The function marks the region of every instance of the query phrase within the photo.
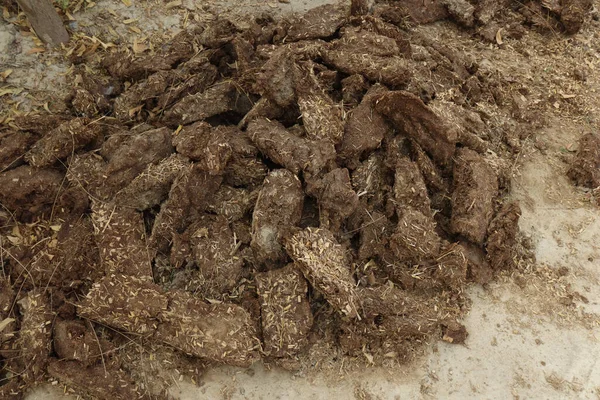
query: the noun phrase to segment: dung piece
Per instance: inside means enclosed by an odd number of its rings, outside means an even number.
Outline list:
[[[94,240],[93,226],[89,218],[81,218],[71,221],[66,221],[61,224],[53,225],[52,229],[59,229],[55,237],[49,237],[44,246],[32,259],[30,265],[25,270],[22,265],[16,264],[15,269],[27,279],[32,279],[37,286],[41,287],[65,285],[67,287],[74,288],[83,283],[90,283],[101,277],[104,272],[99,266],[99,253]]]
[[[50,361],[48,369],[50,375],[64,384],[73,387],[90,396],[101,399],[128,400],[148,400],[151,398],[145,390],[141,389],[127,373],[115,366],[110,366],[107,369],[103,364],[99,364],[92,366],[87,366],[79,361],[55,360]]]
[[[34,134],[27,132],[9,132],[5,133],[0,133],[0,173],[11,168],[19,166],[23,161],[23,157],[32,145],[36,142],[37,138]]]
[[[199,41],[201,45],[211,48],[221,47],[232,40],[237,32],[236,26],[226,18],[217,18],[213,24],[206,26],[199,36]]]
[[[26,368],[22,376],[23,380],[28,383],[40,382],[46,373],[46,369],[51,351],[51,337],[52,331],[51,326],[54,316],[51,309],[50,299],[44,290],[37,289],[29,292],[27,296],[18,302],[22,315],[19,338],[21,352],[20,356],[25,362]]]
[[[63,181],[63,176],[60,172],[49,169],[37,169],[28,165],[24,165],[0,174],[0,203],[10,211],[16,213],[17,218],[28,219],[49,210],[56,199]]]
[[[348,16],[347,11],[342,7],[338,5],[326,4],[312,9],[304,14],[297,17],[292,21],[287,31],[286,41],[294,41],[327,38],[333,35],[345,21]]]
[[[127,80],[138,80],[144,76],[163,70],[170,70],[172,66],[181,61],[189,59],[195,52],[193,43],[194,39],[194,33],[184,30],[173,37],[171,41],[162,47],[160,51],[154,54],[145,54],[136,58],[127,51],[120,51],[109,54],[102,59],[102,66],[106,68],[110,75],[116,78]]]
[[[83,89],[75,89],[73,95],[71,102],[72,107],[77,115],[85,117],[90,118],[97,114],[99,110],[99,107],[93,94],[87,90]]]
[[[461,25],[468,28],[473,27],[474,23],[474,17],[475,7],[470,3],[466,0],[443,0],[442,2],[446,7],[451,17],[452,18]]]
[[[159,110],[166,109],[184,97],[190,95],[204,91],[218,79],[218,69],[208,61],[208,54],[204,55],[202,53],[180,66],[174,72],[174,76],[170,77],[170,85],[163,93],[159,93],[156,105]]]
[[[439,329],[439,323],[432,304],[425,299],[420,298],[400,290],[392,285],[385,285],[371,288],[359,288],[358,292],[362,302],[360,311],[362,317],[360,321],[345,321],[341,323],[338,339],[343,350],[351,354],[359,354],[368,349],[378,350],[384,353],[397,352],[401,351],[403,341],[409,339],[422,339]]]
[[[359,74],[355,74],[341,80],[342,89],[342,96],[343,102],[349,106],[357,106],[361,101],[363,96],[368,89],[369,85],[367,81],[363,75]]]
[[[56,128],[66,121],[66,117],[60,115],[43,113],[41,114],[17,115],[15,117],[14,124],[20,131],[33,133],[40,136],[44,135]]]
[[[451,228],[454,233],[461,235],[476,244],[482,245],[486,235],[488,227],[494,212],[494,202],[498,194],[498,182],[495,172],[481,156],[472,150],[462,148],[457,151],[454,165],[453,180],[454,190],[452,194],[452,207]]]
[[[53,347],[56,354],[61,360],[74,360],[79,361],[85,366],[91,365],[102,359],[101,353],[107,353],[111,350],[111,346],[110,342],[96,336],[86,325],[83,321],[77,320],[61,320],[54,323],[53,332]],[[105,357],[109,354],[102,354]]]
[[[220,82],[200,93],[188,95],[175,104],[171,109],[165,112],[165,122],[174,125],[180,124],[185,125],[224,113],[230,111],[234,111],[244,116],[251,109],[252,104],[249,98],[243,93],[239,92],[235,84],[230,81]]]
[[[388,178],[384,163],[384,159],[381,153],[373,152],[369,158],[361,163],[352,173],[352,185],[357,194],[362,198],[366,199],[371,208],[381,210],[385,208],[385,204],[387,200],[388,194],[392,189],[393,182]]]
[[[151,104],[151,100],[155,99],[160,95],[164,93],[169,86],[173,71],[159,71],[146,79],[136,83],[130,87],[123,93],[115,99],[114,106],[114,114],[120,121],[128,121],[133,119],[138,114],[145,104]]]
[[[175,234],[173,248],[171,254],[171,263],[176,266],[183,265],[187,261],[195,262],[198,268],[197,272],[186,286],[202,297],[217,299],[234,288],[243,275],[243,260],[237,253],[237,242],[225,217],[207,214],[203,214],[193,223],[187,229],[182,235]]]
[[[301,182],[292,172],[283,169],[273,171],[266,177],[257,199],[253,214],[252,225],[252,239],[251,246],[258,261],[263,263],[285,261],[286,254],[281,244],[281,236],[300,222],[304,203],[304,195]]]
[[[149,164],[157,163],[163,159],[168,157],[172,154],[171,133],[170,129],[165,127],[132,134],[119,139],[123,141],[108,151],[109,146],[113,143],[108,139],[103,146],[108,160],[101,176],[102,179],[99,185],[102,198],[108,199],[125,187],[141,173],[146,169]]]
[[[51,131],[41,139],[37,141],[25,156],[25,160],[31,165],[35,167],[45,167],[53,164],[58,160],[63,159],[82,148],[91,142],[100,138],[103,133],[103,128],[101,124],[93,123],[89,120],[85,118],[77,118],[64,123],[55,129]]]
[[[292,263],[283,268],[257,274],[255,280],[261,307],[261,317],[264,345],[263,351],[269,356],[279,358],[290,358],[295,356],[308,344],[307,337],[313,322],[313,318],[307,295],[308,287],[306,280]]]
[[[351,3],[351,7],[350,12],[352,16],[356,16],[365,15],[369,12],[369,5],[367,0],[352,0]]]
[[[296,88],[298,106],[300,111],[307,138],[310,140],[317,141],[325,140],[336,144],[341,141],[344,131],[344,126],[341,107],[333,102],[317,82],[314,72],[312,63],[303,64],[302,76],[298,81]]]
[[[225,168],[223,178],[223,182],[234,187],[245,187],[251,189],[259,187],[264,180],[268,172],[267,166],[259,159],[255,157],[239,157],[234,155],[232,160],[227,165]]]
[[[520,229],[518,225],[521,214],[521,209],[518,202],[510,202],[503,205],[490,224],[488,230],[488,238],[486,244],[487,257],[491,267],[495,270],[504,269],[509,269],[515,266],[517,261],[517,236]]]
[[[101,264],[107,275],[120,274],[133,276],[142,280],[152,281],[152,261],[155,251],[149,248],[146,239],[145,228],[142,215],[133,209],[123,207],[110,203],[93,202],[92,207],[92,219],[94,227],[95,239],[99,249]]]
[[[139,211],[148,209],[160,204],[167,198],[171,185],[178,176],[181,176],[190,164],[188,159],[175,153],[170,156],[160,161],[156,164],[150,164],[125,187],[116,194],[114,199],[114,203],[124,207],[134,208]]]
[[[261,152],[268,157],[274,162],[286,168],[295,174],[303,170],[311,174],[316,175],[335,159],[335,149],[333,144],[325,142],[312,142],[296,136],[292,134],[287,130],[278,122],[265,119],[258,119],[251,122],[248,126],[248,132],[249,136]]]
[[[185,127],[173,137],[173,143],[178,153],[182,154],[194,161],[203,168],[213,174],[221,173],[232,155],[232,151],[227,133],[221,128],[212,128],[208,123],[201,121]]]
[[[435,223],[431,217],[425,215],[421,212],[410,207],[407,207],[403,209],[397,225],[396,230],[390,240],[390,245],[392,250],[400,262],[405,261],[410,261],[417,262],[428,259],[432,257],[436,257],[439,252],[441,243],[441,239],[435,230]]]
[[[343,50],[327,50],[323,56],[325,61],[340,71],[350,75],[355,74],[362,74],[372,82],[380,82],[393,88],[400,88],[406,85],[411,79],[411,73],[408,61],[402,57],[396,56],[391,57],[372,55],[366,51],[363,53],[348,53]]]
[[[237,188],[225,185],[222,185],[209,202],[207,206],[207,211],[226,217],[229,222],[233,222],[242,219],[255,206],[259,191],[257,190],[252,191],[244,188]]]
[[[249,122],[255,119],[260,118],[266,118],[272,120],[278,119],[283,117],[285,110],[273,101],[266,97],[261,97],[253,106],[251,110],[245,115],[238,125],[241,128],[245,128]]]
[[[577,185],[584,186],[593,189],[600,187],[600,136],[592,133],[588,133],[579,140],[579,147],[576,155],[567,173],[570,179]]]
[[[151,248],[155,248],[160,252],[167,251],[175,232],[181,232],[200,214],[205,210],[211,198],[221,185],[222,177],[217,175],[211,175],[197,165],[190,165],[176,179],[171,188],[168,198],[162,205],[153,225],[149,243]]]
[[[396,165],[393,190],[394,194],[394,198],[399,216],[407,206],[420,212],[431,219],[433,216],[430,199],[428,193],[423,177],[417,165],[405,157],[399,159]]]
[[[334,232],[338,232],[344,220],[354,213],[359,203],[359,197],[352,187],[348,170],[339,168],[324,175],[322,179],[318,179],[308,184],[307,188],[307,192],[316,197],[319,205],[321,227],[326,228]]]
[[[390,119],[398,130],[403,134],[414,139],[421,147],[431,155],[434,160],[442,166],[449,165],[454,154],[457,140],[457,133],[445,124],[443,120],[429,108],[416,96],[410,93],[402,91],[392,91],[379,96],[376,100],[376,110]]]
[[[592,0],[561,0],[560,3],[561,7],[560,14],[560,19],[565,29],[566,33],[571,34],[577,33],[581,28],[587,14],[592,7]]]
[[[155,335],[155,339],[161,341],[182,351],[187,354],[217,362],[240,367],[248,367],[259,359],[258,351],[260,343],[256,336],[255,328],[250,316],[242,307],[229,303],[207,304],[202,300],[186,292],[175,291],[169,293],[169,308],[161,314],[161,322]]]
[[[394,226],[388,219],[385,214],[375,211],[370,211],[361,204],[359,207],[360,219],[358,228],[360,237],[359,240],[358,259],[362,261],[367,261],[380,255],[385,253],[385,248],[389,241],[389,238],[394,230]]]
[[[145,334],[153,332],[157,327],[159,314],[166,310],[169,303],[168,299],[160,288],[152,282],[132,276],[122,275],[108,275],[94,284],[89,292],[77,306],[78,315],[114,328],[138,334]]]
[[[285,242],[285,247],[288,253],[302,273],[315,289],[321,292],[334,309],[351,318],[359,318],[359,312],[360,298],[355,288],[355,284],[350,273],[349,264],[344,249],[336,240],[332,232],[325,229],[313,228],[306,228],[290,236]]]
[[[299,67],[296,63],[296,57],[291,49],[285,45],[275,50],[268,60],[262,67],[260,72],[257,77],[257,82],[261,89],[262,94],[275,105],[282,108],[288,107],[295,103],[296,99],[295,87],[300,71]]]
[[[438,0],[406,0],[401,3],[399,2],[394,2],[390,9],[386,12],[388,15],[393,12],[397,12],[405,17],[408,17],[418,24],[427,24],[445,19],[449,16],[447,10],[442,1]]]
[[[345,126],[343,139],[338,148],[338,157],[344,161],[349,168],[354,169],[356,168],[365,154],[369,154],[380,146],[383,139],[391,130],[390,126],[387,122],[384,117],[374,110],[374,105],[373,100],[375,96],[387,92],[385,88],[379,85],[374,85],[367,93],[358,107],[351,111],[347,119]]]
[[[430,192],[434,193],[438,192],[447,193],[449,190],[449,184],[444,179],[439,168],[435,165],[431,159],[415,141],[411,139],[410,144],[410,153],[411,157],[417,165],[426,184]]]

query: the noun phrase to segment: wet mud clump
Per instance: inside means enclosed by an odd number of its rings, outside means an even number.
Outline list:
[[[73,95],[63,114],[18,116],[8,129],[0,130],[0,327],[0,378],[0,397],[23,392],[51,378],[85,396],[121,399],[160,397],[133,372],[134,356],[120,357],[129,344],[169,349],[177,358],[207,365],[225,364],[246,367],[261,359],[291,368],[302,368],[314,345],[326,340],[331,349],[379,363],[389,358],[406,359],[414,345],[438,338],[461,344],[468,334],[459,321],[467,306],[462,293],[469,282],[487,282],[499,271],[519,267],[519,204],[506,201],[506,166],[513,153],[491,118],[479,115],[463,89],[478,87],[477,69],[464,54],[454,54],[406,26],[448,18],[473,31],[498,22],[500,8],[493,1],[376,2],[372,10],[361,0],[349,7],[325,5],[286,19],[259,19],[242,28],[220,17],[183,32],[151,54],[134,55],[124,50],[111,51],[94,70],[98,82],[110,82],[115,91],[98,97],[92,83]],[[576,184],[592,187],[600,186],[598,137],[590,134],[583,139],[568,175]],[[517,10],[561,4],[551,15],[568,32],[575,31],[587,5],[584,1],[532,2]],[[435,94],[438,86],[457,97],[438,99]],[[437,65],[424,73],[418,59]],[[477,101],[486,102],[485,89]]]

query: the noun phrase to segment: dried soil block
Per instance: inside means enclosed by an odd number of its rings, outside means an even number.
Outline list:
[[[205,298],[220,298],[222,294],[229,293],[243,276],[243,260],[237,253],[237,244],[226,217],[204,214],[188,227],[186,231],[180,235],[175,234],[171,257],[173,265],[180,265],[187,260],[180,260],[178,255],[185,255],[185,245],[189,247],[189,257],[198,267],[197,277],[190,282],[190,289]]]
[[[242,307],[229,303],[207,304],[202,300],[186,292],[170,292],[169,297],[169,308],[161,314],[161,323],[154,338],[193,356],[199,357],[220,363],[242,367],[248,367],[259,359],[258,350],[260,344],[256,336],[256,330],[254,324],[249,315]]]
[[[457,136],[456,132],[451,128],[416,96],[410,93],[402,91],[391,91],[376,98],[376,110],[390,119],[399,132],[415,140],[425,151],[431,155],[435,162],[442,166],[446,166],[450,164],[456,148]]]
[[[581,138],[579,142],[579,147],[576,155],[567,174],[572,181],[577,185],[583,186],[594,189],[600,186],[600,136],[592,133],[588,133]]]
[[[285,261],[286,255],[281,243],[281,237],[287,231],[298,224],[301,220],[304,201],[304,194],[300,180],[290,171],[283,169],[273,171],[266,177],[257,199],[253,214],[252,225],[252,239],[251,246],[258,261],[263,263]]]
[[[127,373],[120,369],[114,367],[106,369],[102,364],[86,367],[83,363],[76,361],[53,360],[48,367],[49,374],[62,383],[75,389],[88,396],[100,399],[129,400],[146,400],[151,398],[145,390],[141,389]]]
[[[325,229],[313,228],[307,228],[292,235],[285,241],[285,248],[299,269],[314,288],[318,290],[335,309],[343,314],[353,318],[359,318],[360,298],[355,288],[355,284],[350,273],[349,265],[344,249],[336,240],[332,232]]]
[[[115,195],[114,202],[120,206],[134,208],[139,211],[146,210],[162,203],[167,197],[172,184],[178,176],[182,175],[186,169],[190,164],[188,159],[178,154],[174,154],[162,160],[156,164],[149,164],[144,171],[139,174],[133,181]]]
[[[22,163],[22,159],[31,146],[36,142],[37,136],[28,132],[8,132],[6,133],[0,133],[0,173],[10,168],[14,168]]]
[[[486,235],[488,227],[494,212],[494,202],[498,194],[498,179],[492,167],[477,153],[469,149],[461,148],[456,152],[453,175],[453,183],[451,229],[455,234],[459,234],[476,244],[482,245]]]
[[[119,274],[130,275],[143,280],[152,281],[152,267],[151,262],[156,252],[147,245],[145,227],[142,215],[133,209],[118,206],[112,203],[93,202],[92,207],[92,219],[94,227],[95,240],[99,248],[101,264],[107,275]]]
[[[232,149],[229,143],[229,136],[226,130],[222,128],[214,128],[208,123],[201,121],[185,127],[173,137],[173,144],[176,148],[177,152],[195,161],[206,170],[214,174],[221,173],[224,169],[232,154]]]
[[[47,169],[39,169],[24,165],[0,174],[0,203],[5,207],[12,212],[16,212],[17,217],[29,217],[40,213],[50,209],[51,205],[55,202],[63,181],[63,175],[58,171]]]
[[[127,136],[123,139],[123,143],[119,145],[112,151],[107,153],[108,162],[102,173],[103,179],[101,183],[102,187],[100,190],[104,198],[109,198],[128,185],[151,164],[157,163],[171,155],[173,149],[171,143],[171,132],[169,128],[163,127]],[[103,147],[106,149],[111,144],[108,140]]]
[[[115,117],[122,121],[128,121],[134,118],[149,100],[152,100],[163,94],[169,86],[173,71],[160,71],[149,76],[148,78],[134,84],[118,97],[114,100],[114,113]]]
[[[495,270],[515,268],[518,254],[516,247],[519,228],[519,221],[521,214],[521,209],[518,202],[511,202],[503,205],[490,224],[488,230],[488,238],[486,243],[487,257],[491,267]]]
[[[427,259],[434,258],[439,254],[441,243],[441,239],[435,231],[435,223],[432,217],[424,215],[423,213],[410,207],[406,207],[402,211],[396,230],[390,240],[390,245],[392,250],[400,262],[405,261],[419,262]]]
[[[51,350],[52,352],[51,339],[52,330],[51,325],[55,315],[52,312],[50,300],[44,290],[37,289],[29,292],[27,296],[18,302],[22,317],[19,335],[19,348],[22,350],[20,355],[25,362],[26,368],[23,374],[23,380],[28,383],[40,382],[45,374]]]
[[[58,225],[53,225],[52,229],[58,229],[57,237],[50,237],[43,248],[32,259],[26,271],[19,264],[15,265],[16,270],[27,280],[31,278],[38,287],[55,286],[75,287],[84,282],[92,282],[101,277],[104,272],[99,266],[99,254],[94,239],[92,223],[89,218],[81,218],[71,221],[66,221]]]
[[[222,177],[210,174],[196,165],[191,165],[175,181],[172,186],[167,200],[163,203],[159,212],[156,217],[150,238],[150,248],[155,248],[160,252],[166,252],[175,232],[181,232],[201,213],[205,210],[212,197],[221,185]]]
[[[283,166],[295,174],[304,171],[316,175],[335,159],[335,149],[333,144],[325,142],[313,142],[297,137],[284,128],[281,124],[275,121],[270,121],[266,119],[258,119],[249,123],[247,131],[251,139],[262,153],[276,163]]]
[[[393,191],[397,209],[400,216],[406,207],[417,210],[427,217],[433,217],[430,200],[424,179],[416,163],[405,157],[398,160],[396,166]]]
[[[344,6],[327,4],[312,9],[302,15],[296,17],[291,23],[287,30],[286,41],[312,40],[313,39],[327,38],[331,36],[341,27],[348,17],[348,13]]]
[[[344,220],[354,213],[359,203],[359,197],[352,187],[348,170],[344,168],[338,168],[324,175],[322,179],[318,179],[308,184],[307,192],[317,198],[320,212],[320,226],[335,232],[339,230]]]
[[[109,275],[94,284],[92,288],[86,296],[77,306],[79,315],[114,328],[138,334],[146,334],[156,330],[158,323],[158,318],[162,312],[166,311],[169,301],[167,297],[159,287],[153,283],[133,276],[121,275]]]
[[[84,147],[95,140],[98,140],[103,134],[104,129],[102,124],[92,122],[86,118],[75,118],[66,122],[51,131],[33,145],[33,146],[25,155],[25,160],[31,165],[35,167],[43,167],[52,165],[58,160],[63,159]]]
[[[99,348],[99,340],[91,330],[87,328],[85,322],[78,320],[63,320],[55,322],[53,330],[53,347],[56,354],[61,360],[75,360],[79,361],[85,366],[90,365],[101,359],[100,355],[105,349]],[[108,347],[107,341],[104,346]]]
[[[252,107],[252,103],[246,94],[239,92],[235,84],[230,81],[220,82],[200,93],[188,95],[175,104],[171,109],[165,112],[165,121],[170,124],[180,124],[185,125],[224,113],[230,111],[234,111],[244,116]]]
[[[382,141],[391,131],[391,127],[387,122],[384,117],[374,110],[374,97],[387,91],[383,86],[375,85],[367,92],[359,106],[351,111],[347,119],[345,126],[343,139],[338,148],[338,157],[344,161],[349,168],[354,169],[358,166],[364,155],[368,154],[375,150],[380,146]]]
[[[340,142],[344,133],[344,125],[341,106],[333,102],[331,98],[326,94],[317,81],[313,70],[314,64],[310,63],[305,63],[302,69],[302,76],[298,81],[296,88],[298,106],[300,111],[307,138],[314,141],[326,140],[336,144]]]
[[[243,188],[237,188],[225,185],[222,185],[214,195],[207,206],[207,211],[226,217],[229,222],[237,221],[243,218],[249,211],[253,209],[258,197],[258,190],[251,191],[251,190]]]
[[[296,356],[307,344],[307,336],[312,326],[313,318],[307,295],[308,287],[306,280],[292,263],[283,268],[257,274],[255,280],[261,307],[261,317],[264,345],[263,351],[270,357],[289,358]]]

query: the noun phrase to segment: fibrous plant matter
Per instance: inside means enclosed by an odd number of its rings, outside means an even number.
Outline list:
[[[68,100],[65,114],[18,116],[0,135],[0,267],[0,354],[34,354],[34,363],[5,359],[2,373],[18,371],[8,384],[0,386],[0,394],[18,393],[50,376],[88,396],[143,399],[147,388],[129,375],[136,360],[119,356],[124,340],[168,347],[173,354],[245,367],[262,357],[283,365],[300,366],[316,341],[328,340],[347,354],[404,358],[413,344],[435,336],[459,344],[467,334],[457,321],[465,310],[462,294],[468,281],[487,282],[497,270],[516,268],[522,256],[518,232],[520,207],[504,198],[517,140],[511,140],[492,114],[505,112],[498,104],[503,91],[491,86],[495,78],[462,52],[447,48],[406,26],[449,17],[474,32],[497,22],[501,8],[493,1],[432,0],[376,3],[373,17],[364,1],[353,1],[353,9],[328,5],[286,20],[260,19],[242,29],[222,17],[181,33],[155,53],[134,56],[122,50],[107,54],[101,65],[109,75],[87,79]],[[578,184],[598,187],[598,137],[585,137],[569,174]],[[526,16],[529,8],[553,6],[550,15],[572,31],[586,2],[534,2],[513,8]]]

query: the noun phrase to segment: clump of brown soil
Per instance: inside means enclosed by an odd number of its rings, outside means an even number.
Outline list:
[[[519,260],[519,206],[503,198],[513,144],[494,119],[473,104],[499,109],[471,59],[405,27],[449,17],[473,32],[500,21],[500,7],[492,1],[434,0],[376,3],[373,17],[364,2],[353,1],[352,14],[345,7],[323,6],[286,20],[253,21],[243,30],[222,17],[182,33],[154,53],[136,56],[120,50],[106,55],[101,65],[86,66],[97,75],[70,97],[64,114],[22,116],[0,133],[0,263],[0,344],[2,396],[20,392],[51,377],[85,395],[116,399],[149,398],[148,388],[135,370],[142,358],[120,357],[130,343],[166,348],[177,358],[245,367],[262,358],[290,368],[300,367],[315,343],[326,340],[349,355],[366,355],[377,363],[390,357],[409,359],[410,347],[434,337],[461,344],[468,334],[458,321],[466,308],[462,295],[468,282],[487,282],[497,270],[515,268]],[[593,135],[585,137],[569,175],[579,184],[598,186],[599,142]],[[562,2],[550,15],[574,31],[585,2]],[[557,2],[533,2],[515,9],[548,7]],[[98,95],[101,82],[111,82],[116,91]],[[453,96],[435,97],[439,87]],[[425,70],[417,59],[435,66]]]

